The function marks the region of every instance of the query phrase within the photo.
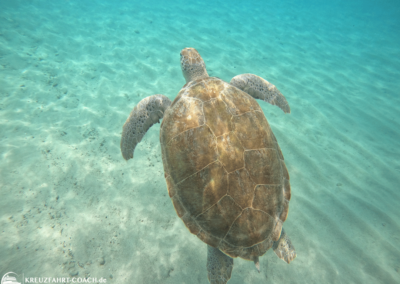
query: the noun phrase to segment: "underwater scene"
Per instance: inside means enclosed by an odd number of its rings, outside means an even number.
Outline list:
[[[237,283],[400,283],[400,1],[315,0],[147,1],[73,0],[2,0],[0,4],[0,269],[1,283]]]

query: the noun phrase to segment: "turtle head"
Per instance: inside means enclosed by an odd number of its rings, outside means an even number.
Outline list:
[[[181,67],[183,75],[186,80],[186,83],[195,80],[209,77],[206,68],[205,64],[202,58],[196,49],[192,48],[186,48],[181,51],[180,55]]]

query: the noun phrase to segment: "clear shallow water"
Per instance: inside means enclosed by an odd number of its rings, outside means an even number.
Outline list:
[[[276,107],[260,103],[282,149],[291,178],[292,196],[289,215],[285,227],[296,248],[298,257],[288,266],[269,251],[261,260],[261,274],[257,273],[252,263],[237,259],[230,283],[394,283],[400,282],[400,226],[398,185],[400,180],[399,134],[400,6],[396,1],[332,1],[323,5],[317,1],[203,2],[196,4],[184,2],[64,1],[53,3],[46,1],[2,1],[0,5],[0,220],[2,229],[0,233],[1,275],[10,271],[32,276],[80,276],[105,277],[112,283],[206,283],[206,246],[189,233],[176,215],[167,193],[162,167],[158,125],[151,128],[136,151],[134,161],[124,162],[119,151],[119,140],[122,126],[131,109],[144,97],[161,92],[172,100],[185,82],[179,67],[179,51],[186,46],[195,47],[204,58],[209,74],[228,81],[236,75],[250,72],[263,77],[277,86],[289,101],[293,113],[285,115]]]

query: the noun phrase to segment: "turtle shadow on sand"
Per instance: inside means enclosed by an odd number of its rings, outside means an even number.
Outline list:
[[[160,139],[163,163],[168,192],[177,213],[191,233],[207,244],[207,262],[208,278],[211,284],[227,283],[230,278],[233,267],[233,258],[238,257],[255,262],[256,269],[260,270],[259,257],[265,254],[268,249],[272,248],[278,257],[289,264],[296,256],[295,249],[281,225],[287,219],[289,201],[291,197],[289,176],[280,147],[260,107],[255,99],[259,99],[279,107],[286,113],[290,113],[290,108],[286,99],[275,86],[262,78],[252,74],[244,74],[236,76],[228,83],[216,77],[209,77],[203,60],[196,49],[186,48],[181,51],[181,67],[186,83],[172,103],[165,95],[155,95],[145,98],[135,106],[123,127],[121,142],[121,152],[125,160],[133,158],[134,149],[151,126],[163,119],[160,129]]]

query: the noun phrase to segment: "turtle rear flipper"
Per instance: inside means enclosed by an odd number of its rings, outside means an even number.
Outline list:
[[[167,97],[163,95],[154,95],[145,98],[138,103],[131,112],[130,115],[123,126],[121,141],[120,145],[123,158],[126,160],[133,158],[133,153],[136,146],[142,139],[146,132],[153,124],[158,123],[161,118],[163,118],[165,110],[171,105],[171,100]]]
[[[233,266],[233,259],[223,253],[217,248],[212,247],[208,245],[207,256],[207,261],[208,279],[211,284],[226,284],[231,277]]]
[[[296,251],[289,238],[286,234],[283,228],[282,229],[281,235],[279,239],[273,243],[273,249],[277,256],[286,262],[289,263],[296,258]]]
[[[290,108],[288,103],[286,99],[279,90],[275,86],[264,79],[260,77],[253,74],[242,74],[235,77],[231,79],[230,84],[236,87],[250,95],[254,98],[262,100],[267,102],[280,108],[286,113],[290,113]]]

